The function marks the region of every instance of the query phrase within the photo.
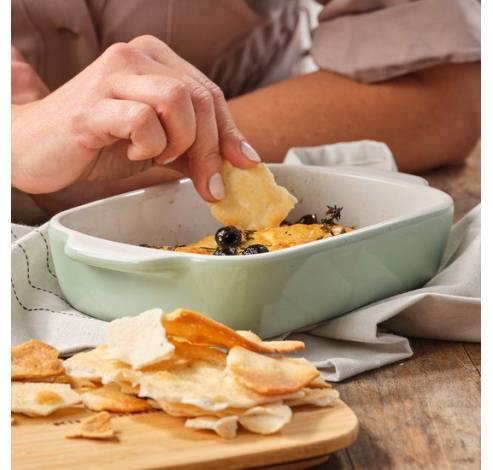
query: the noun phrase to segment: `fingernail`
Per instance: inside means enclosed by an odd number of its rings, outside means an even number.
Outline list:
[[[177,156],[174,156],[166,158],[162,157],[158,157],[155,159],[158,164],[163,165],[168,164],[176,160],[179,156],[180,155],[175,155]]]
[[[210,193],[215,199],[220,200],[224,199],[225,193],[224,186],[221,174],[219,173],[215,173],[210,177],[208,185]]]
[[[261,160],[260,156],[259,155],[251,145],[245,141],[242,141],[240,146],[241,148],[242,153],[250,160],[254,162],[260,162]]]

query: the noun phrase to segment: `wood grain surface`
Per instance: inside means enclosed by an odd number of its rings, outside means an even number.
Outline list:
[[[364,374],[337,386],[342,396],[352,407],[360,419],[360,434],[356,442],[346,450],[335,454],[321,468],[394,469],[429,468],[479,468],[480,422],[480,375],[477,368],[470,358],[466,348],[478,356],[480,345],[414,339],[411,343],[415,356],[407,361]]]
[[[252,468],[296,461],[290,468],[303,468],[304,464],[299,461],[322,456],[347,446],[353,442],[358,432],[358,420],[348,406],[338,399],[333,407],[324,408],[304,407],[296,410],[290,423],[279,433],[267,436],[241,431],[236,439],[223,439],[209,431],[200,431],[184,428],[184,419],[170,417],[161,411],[114,417],[113,424],[119,440],[111,441],[99,441],[79,439],[65,439],[65,435],[83,417],[89,413],[80,407],[60,411],[47,418],[29,418],[16,415],[16,423],[12,427],[12,468],[16,470],[29,469],[116,469],[120,470],[135,469],[221,469]]]
[[[480,469],[480,408],[481,346],[476,344],[414,339],[410,341],[415,356],[402,363],[394,364],[356,377],[336,386],[342,397],[354,410],[360,421],[360,434],[355,443],[345,450],[332,454],[327,462],[316,467],[318,469],[420,469],[424,468],[451,469]],[[463,165],[436,170],[423,175],[432,186],[447,192],[454,198],[456,221],[480,202],[480,143]]]
[[[431,186],[446,192],[451,195],[454,200],[455,208],[455,220],[459,220],[465,214],[479,203],[481,199],[481,168],[480,141],[478,143],[464,163],[460,165],[447,167],[428,172],[421,175],[428,181]]]

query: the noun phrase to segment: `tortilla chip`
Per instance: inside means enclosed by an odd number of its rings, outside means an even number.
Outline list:
[[[190,342],[197,345],[205,345],[223,347],[230,349],[235,346],[240,346],[251,351],[267,353],[284,352],[290,352],[299,350],[304,348],[304,344],[299,341],[283,341],[264,342],[257,336],[251,332],[237,332],[226,326],[197,312],[183,309],[178,309],[173,312],[168,314],[164,318],[164,324],[168,335],[187,339]],[[288,343],[284,347],[282,343]]]
[[[96,389],[101,387],[101,383],[97,381],[97,383],[87,379],[83,378],[79,378],[66,376],[70,378],[70,384],[73,390],[77,391],[78,393],[82,393]]]
[[[182,417],[191,418],[196,417],[216,415],[215,413],[208,411],[204,410],[193,405],[189,405],[180,403],[174,403],[163,401],[158,402],[154,400],[150,399],[151,405],[156,408],[162,410],[171,416],[178,417]]]
[[[83,419],[80,424],[76,425],[77,426],[64,437],[69,438],[79,438],[98,439],[102,440],[109,439],[114,439],[115,435],[115,432],[112,426],[111,419],[111,415],[104,411]]]
[[[76,379],[89,377],[92,380],[99,380],[104,384],[114,383],[119,386],[123,393],[135,395],[139,394],[138,379],[144,374],[151,374],[172,368],[176,368],[179,364],[183,366],[189,363],[189,360],[174,354],[172,358],[139,370],[132,370],[129,365],[117,360],[106,359],[107,345],[102,345],[88,352],[79,353],[66,360],[65,365],[67,372]],[[179,350],[188,352],[192,349],[187,346]],[[218,359],[213,352],[210,356]],[[223,354],[219,351],[216,352]]]
[[[100,387],[101,383],[97,380],[93,381],[85,378],[80,378],[71,376],[67,374],[63,374],[61,375],[52,377],[48,377],[44,379],[32,379],[28,381],[33,382],[58,383],[69,384],[74,391],[80,393]]]
[[[72,382],[72,378],[68,375],[64,373],[63,374],[54,376],[50,376],[42,378],[31,378],[27,380],[20,380],[23,381],[35,382],[52,383],[60,383],[71,384]]]
[[[335,402],[339,397],[339,392],[331,388],[306,388],[302,390],[305,392],[305,396],[301,398],[293,399],[286,400],[286,404],[292,407],[307,405],[311,405],[320,407],[324,407],[329,406]]]
[[[64,365],[66,372],[70,377],[83,378],[90,380],[100,380],[103,374],[102,364],[106,361],[106,357],[107,345],[101,345],[89,351],[81,352],[74,355],[64,361]]]
[[[131,413],[147,411],[151,409],[151,407],[146,400],[138,398],[132,395],[128,395],[121,392],[119,387],[115,384],[110,384],[101,388],[82,394],[81,398],[85,407],[93,411],[108,411],[118,413]]]
[[[227,359],[227,369],[231,376],[244,386],[257,393],[265,395],[275,395],[295,392],[301,389],[320,374],[313,365],[304,359],[298,359],[282,357],[275,358],[259,354],[240,347],[234,347],[229,352]]]
[[[236,408],[229,408],[219,411],[204,410],[196,406],[179,403],[161,402],[155,402],[156,406],[172,416],[179,417],[188,417],[186,418],[207,416],[222,417],[240,414],[244,412],[244,409]]]
[[[223,383],[225,378],[224,368],[202,361],[196,361],[190,364],[178,365],[168,370],[162,370],[151,373],[145,373],[136,381],[140,388],[140,396],[151,398],[159,402],[179,403],[193,405],[205,410],[216,411],[232,406],[239,403],[246,408],[257,402],[250,392],[242,393],[241,388],[235,386],[234,382],[230,381],[234,388]]]
[[[162,410],[162,408],[160,404],[156,401],[152,399],[148,398],[147,401],[152,408],[158,410]]]
[[[322,376],[318,376],[308,384],[307,385],[308,388],[332,388],[331,384],[325,381]]]
[[[130,383],[126,381],[114,381],[116,382],[111,382],[112,384],[117,385],[120,391],[125,394],[130,395],[138,395],[139,393],[139,387],[134,386]]]
[[[231,439],[236,437],[238,424],[238,418],[235,416],[228,416],[223,418],[211,417],[203,417],[188,419],[185,423],[185,427],[193,429],[199,429],[212,430],[221,437]]]
[[[70,388],[69,384],[12,382],[11,385],[11,411],[23,414],[29,416],[46,416],[59,409],[66,408],[80,402],[80,396]]]
[[[106,383],[118,380],[128,380],[129,374],[132,378],[134,374],[129,365],[117,360],[107,359],[107,353],[108,347],[104,344],[90,351],[78,353],[63,362],[68,375],[77,379],[88,379],[92,381],[97,380]]]
[[[153,399],[161,404],[165,402],[192,405],[203,410],[207,410],[210,414],[230,408],[247,408],[275,401],[284,398],[298,398],[305,396],[303,392],[274,397],[259,394],[244,387],[226,373],[223,366],[205,361],[195,361],[185,364],[167,364],[165,368],[160,369],[156,368],[152,371],[145,371],[135,378],[135,385],[140,386],[139,396]]]
[[[58,352],[55,348],[35,339],[33,339],[11,348],[11,380],[21,380],[42,379],[63,374],[64,370],[62,361],[58,359]]]
[[[235,332],[252,343],[256,343],[263,350],[258,352],[271,353],[286,354],[302,350],[306,347],[303,342],[294,340],[268,341],[263,341],[261,338],[251,331],[245,331],[239,330]]]
[[[238,417],[240,424],[246,429],[252,432],[265,435],[275,433],[282,429],[292,419],[292,412],[290,407],[279,402],[263,406],[251,408]]]
[[[167,340],[166,333],[162,323],[163,313],[161,309],[152,309],[134,317],[126,317],[112,321],[108,326],[106,335],[108,346],[107,357],[110,359],[115,359],[131,365],[132,368],[137,370],[160,362],[171,357],[174,351],[174,346]]]
[[[175,363],[178,358],[184,359],[186,361],[194,361],[199,360],[209,362],[225,368],[226,362],[226,354],[216,348],[193,344],[188,342],[181,341],[174,337],[170,337],[170,341],[175,345]]]
[[[259,164],[255,167],[250,169],[240,169],[225,161],[223,167],[223,178],[225,189],[225,197],[220,201],[209,204],[213,216],[225,225],[232,225],[245,230],[260,230],[270,227],[279,226],[297,202],[296,198],[285,188],[276,183],[273,175],[265,164]]]

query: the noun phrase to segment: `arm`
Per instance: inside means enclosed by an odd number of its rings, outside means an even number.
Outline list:
[[[313,146],[350,140],[371,139],[386,142],[393,152],[401,171],[417,172],[443,165],[462,162],[476,143],[480,134],[480,63],[438,65],[437,66],[384,82],[372,84],[363,84],[327,71],[320,71],[281,82],[231,100],[229,104],[237,126],[266,161],[281,161],[289,148],[295,146]]]
[[[150,36],[141,36],[128,43],[114,44],[78,75],[47,96],[30,96],[31,100],[13,100],[26,103],[12,106],[12,186],[21,191],[33,194],[54,193],[81,182],[98,182],[103,185],[110,180],[124,179],[157,165],[171,165],[189,175],[203,198],[210,202],[223,198],[224,192],[221,174],[222,157],[229,159],[234,165],[245,168],[254,167],[260,158],[243,138],[232,121],[228,107],[219,88],[196,69],[178,56],[164,43]],[[18,78],[14,65],[17,60],[13,55],[13,99],[18,95],[14,85]]]
[[[479,137],[480,101],[480,64],[465,64],[461,65],[442,65],[389,81],[368,85],[359,83],[330,72],[319,72],[294,78],[233,99],[228,104],[238,127],[266,161],[282,161],[287,150],[294,146],[311,146],[360,139],[373,139],[386,142],[392,150],[402,171],[418,172],[435,166],[457,163],[465,158]],[[35,199],[48,212],[53,213],[77,204],[177,178],[179,174],[168,169],[155,167],[141,174],[128,178],[105,182],[104,187],[92,182],[80,182],[58,193],[47,194]]]

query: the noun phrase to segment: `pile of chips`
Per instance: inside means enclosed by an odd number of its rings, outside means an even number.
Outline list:
[[[79,353],[62,362],[54,348],[35,340],[12,347],[12,411],[30,416],[45,416],[59,409],[82,403],[88,409],[99,413],[91,416],[67,436],[105,439],[114,438],[110,413],[132,413],[159,409],[173,416],[186,418],[185,424],[187,428],[212,430],[224,438],[235,438],[239,426],[253,433],[270,434],[280,431],[292,419],[292,407],[304,405],[329,406],[338,398],[338,393],[322,380],[314,366],[304,359],[286,357],[285,354],[302,350],[305,344],[298,341],[263,341],[254,333],[246,331],[235,331],[198,313],[181,309],[165,315],[160,309],[153,309],[134,317],[127,317],[113,321],[107,326],[107,343],[90,351]]]

